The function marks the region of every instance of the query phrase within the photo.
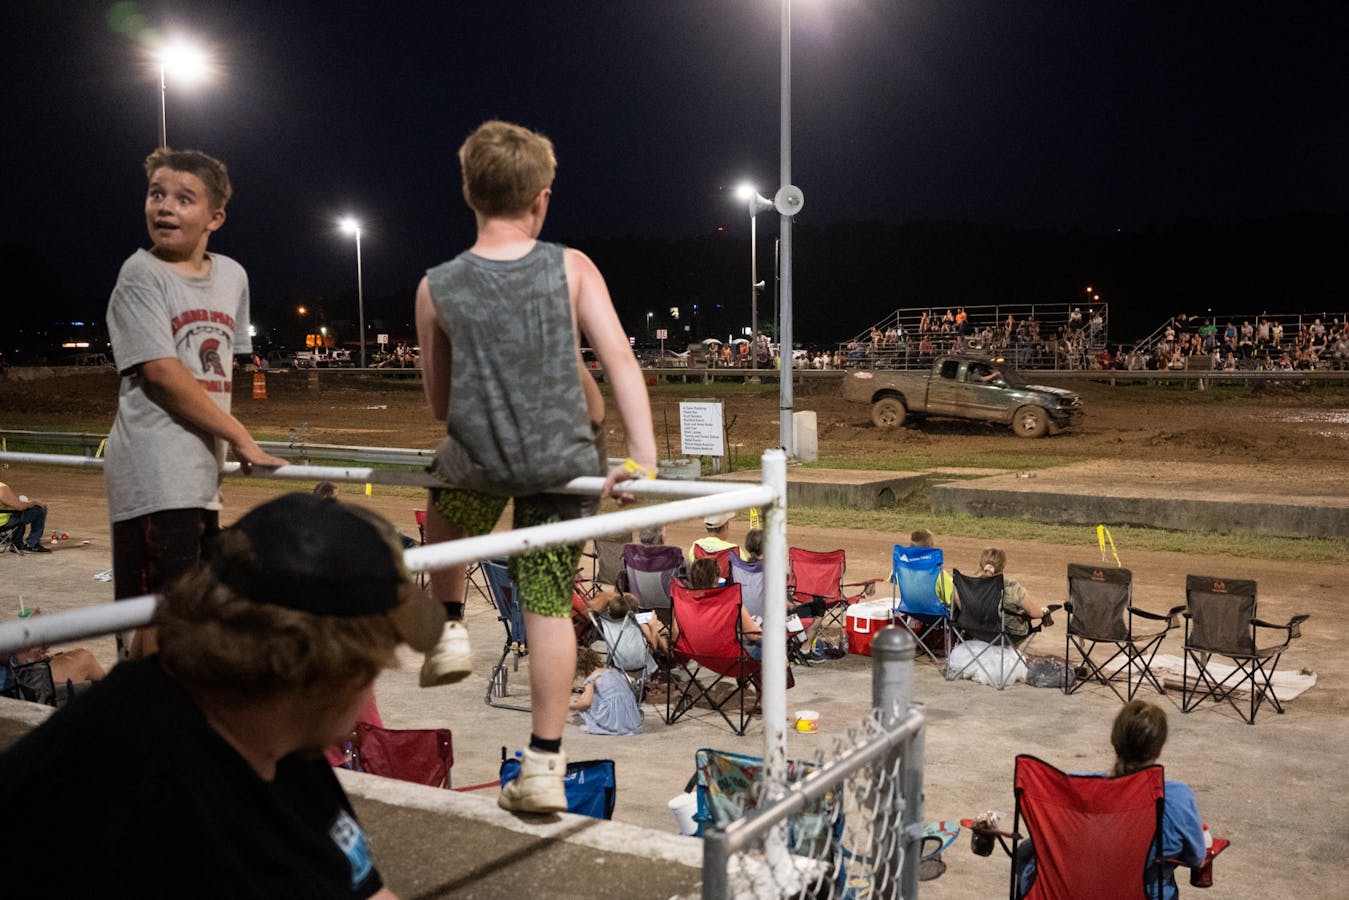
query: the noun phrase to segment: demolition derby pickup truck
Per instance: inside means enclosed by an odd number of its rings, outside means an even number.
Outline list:
[[[907,419],[934,416],[989,422],[1010,426],[1019,437],[1036,438],[1059,431],[1079,421],[1084,410],[1077,393],[1058,388],[1028,384],[1015,372],[1004,368],[1003,362],[982,357],[957,355],[936,358],[929,373],[892,370],[856,370],[844,379],[843,397],[846,401],[870,404],[872,424],[881,429],[901,427]]]

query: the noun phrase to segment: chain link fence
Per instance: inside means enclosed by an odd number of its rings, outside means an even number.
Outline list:
[[[916,897],[919,849],[923,833],[921,792],[925,719],[922,709],[911,703],[913,640],[900,629],[884,629],[873,643],[873,710],[868,718],[836,740],[829,754],[820,753],[814,761],[788,763],[786,784],[774,784],[764,777],[757,760],[733,754],[712,754],[699,760],[699,814],[704,821],[703,898],[806,898],[828,900]]]

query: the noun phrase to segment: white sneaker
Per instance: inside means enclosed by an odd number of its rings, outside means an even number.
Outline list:
[[[525,748],[518,777],[503,787],[498,799],[498,806],[509,811],[536,813],[554,813],[567,811],[567,801],[563,781],[566,771],[566,757],[564,752],[548,753],[529,748]]]
[[[462,621],[447,621],[444,626],[440,639],[434,648],[426,654],[420,673],[419,682],[421,687],[427,687],[457,683],[471,674],[471,652],[467,630]]]

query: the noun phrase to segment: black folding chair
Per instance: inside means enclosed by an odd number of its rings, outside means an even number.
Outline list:
[[[955,671],[951,671],[951,661],[948,655],[946,678],[952,680],[962,677],[971,666],[976,666],[1001,691],[1010,677],[1007,650],[1011,651],[1012,661],[1010,669],[1014,670],[1017,662],[1026,663],[1016,645],[1034,631],[1022,636],[1013,634],[1007,630],[1008,619],[1016,617],[1015,613],[1007,613],[1003,607],[1005,580],[1002,574],[971,578],[954,569],[951,574],[957,599],[950,631],[957,647],[979,640],[988,644],[976,652],[970,646],[971,659]],[[996,676],[983,659],[996,649],[998,661]],[[1020,616],[1029,626],[1030,617]]]
[[[1066,613],[1065,659],[1071,669],[1074,648],[1081,658],[1080,669],[1085,670],[1085,678],[1075,681],[1069,678],[1065,667],[1064,694],[1072,694],[1090,679],[1109,687],[1121,701],[1131,700],[1144,682],[1150,683],[1159,693],[1165,693],[1165,688],[1149,667],[1164,638],[1176,626],[1184,606],[1176,606],[1163,616],[1132,606],[1132,572],[1124,568],[1068,564],[1068,599],[1064,606]],[[1125,679],[1125,692],[1121,693],[1116,683],[1121,672]],[[1111,649],[1110,655],[1100,660],[1092,655],[1102,646],[1099,656]]]
[[[1205,699],[1226,700],[1247,724],[1253,724],[1260,705],[1266,698],[1280,715],[1284,710],[1274,691],[1272,679],[1281,656],[1293,639],[1300,637],[1300,627],[1309,615],[1294,615],[1284,626],[1257,619],[1257,585],[1254,580],[1217,578],[1205,576],[1188,575],[1186,581],[1185,629],[1182,696],[1182,712],[1188,713]],[[1221,677],[1210,669],[1214,655],[1232,659],[1235,668]],[[1283,633],[1281,642],[1260,646],[1260,630]],[[1247,704],[1238,704],[1235,693],[1249,691]],[[1188,672],[1191,662],[1197,670],[1192,682]]]

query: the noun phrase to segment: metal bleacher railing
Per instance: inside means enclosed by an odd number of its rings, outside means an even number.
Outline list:
[[[923,712],[911,702],[913,645],[898,634],[874,640],[873,714],[838,744],[834,756],[801,781],[788,785],[786,754],[786,605],[768,603],[764,610],[761,687],[764,771],[757,808],[734,822],[704,831],[704,896],[832,897],[857,896],[857,885],[870,884],[873,896],[916,896],[918,849],[921,838]],[[662,503],[580,519],[412,548],[405,553],[406,568],[413,574],[496,556],[511,556],[530,548],[579,541],[751,507],[762,508],[765,536],[765,578],[769,595],[787,596],[786,457],[780,449],[762,454],[762,484],[662,480],[630,482],[624,487],[640,498],[663,499]],[[157,597],[145,596],[0,624],[0,655],[35,645],[61,643],[145,626],[152,623]],[[290,465],[274,471],[254,470],[253,478],[409,485],[429,485],[426,472],[379,468]],[[808,858],[791,852],[789,833],[807,801],[832,791],[843,797],[827,845]],[[103,460],[93,455],[83,456],[3,451],[0,462],[101,468]],[[567,494],[598,494],[603,478],[577,478],[557,490]],[[380,448],[326,448],[341,458]],[[239,464],[228,462],[225,474],[238,474]],[[388,451],[390,457],[421,451]]]

